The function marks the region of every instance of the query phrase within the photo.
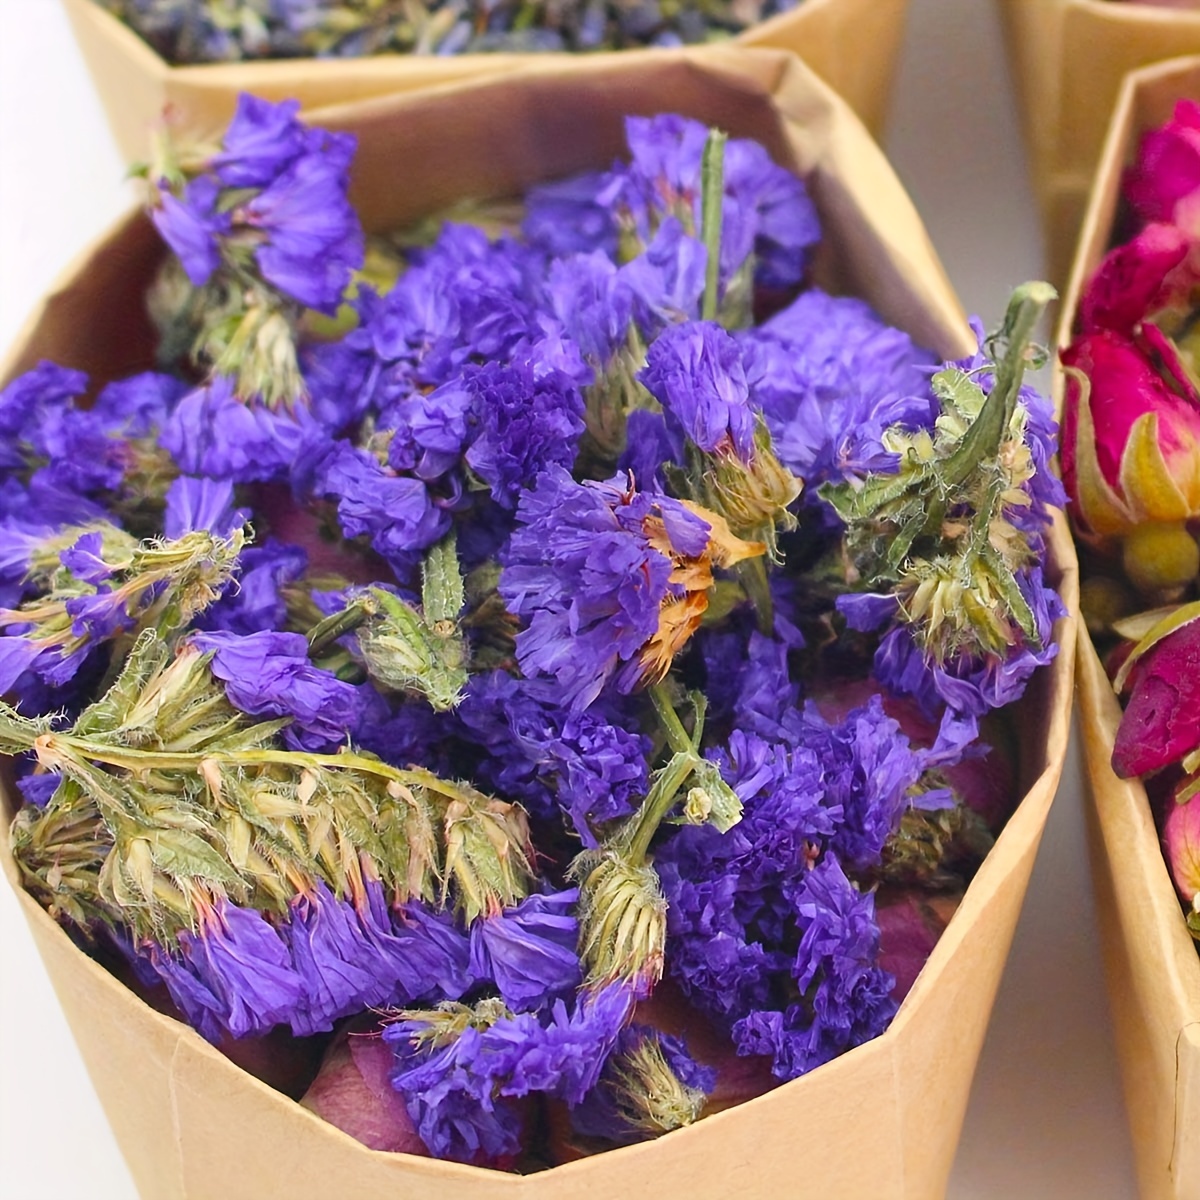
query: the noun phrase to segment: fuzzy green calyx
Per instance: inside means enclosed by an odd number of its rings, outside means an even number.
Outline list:
[[[580,957],[587,970],[585,985],[597,989],[615,981],[627,981],[650,988],[662,977],[665,951],[667,903],[657,874],[650,865],[634,865],[617,853],[604,850],[581,853],[572,865],[570,875],[579,883],[580,897],[578,909]]]
[[[619,1117],[630,1129],[646,1136],[653,1137],[694,1123],[702,1114],[707,1098],[705,1091],[684,1084],[667,1061],[657,1033],[648,1032],[630,1049],[616,1054],[610,1060],[608,1069],[599,1086],[613,1104]]]
[[[356,628],[359,654],[371,678],[386,688],[422,695],[436,711],[445,711],[458,705],[467,682],[467,648],[459,620],[465,603],[464,586],[457,559],[453,533],[430,549],[423,565],[422,607],[418,610],[384,588],[372,587],[357,594],[346,611],[354,617],[351,627]]]

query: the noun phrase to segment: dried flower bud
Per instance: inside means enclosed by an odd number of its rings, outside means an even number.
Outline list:
[[[514,1015],[499,997],[485,997],[473,1006],[453,1001],[440,1002],[434,1009],[408,1009],[395,1014],[395,1021],[406,1025],[405,1035],[412,1044],[428,1049],[437,1049],[454,1043],[469,1029],[487,1029],[501,1019],[510,1018]]]
[[[371,677],[388,688],[422,694],[436,711],[444,711],[457,706],[467,683],[467,650],[458,621],[465,603],[463,580],[459,570],[453,534],[429,550],[423,565],[422,609],[421,613],[387,590],[374,587],[357,594],[351,608],[357,605],[361,611],[355,623],[360,654]]]
[[[599,1085],[604,1102],[613,1108],[613,1114],[622,1127],[634,1133],[652,1137],[692,1124],[701,1116],[708,1096],[708,1091],[684,1082],[668,1060],[659,1034],[649,1030],[633,1029],[629,1040],[633,1044],[612,1055]]]
[[[453,884],[458,907],[469,924],[482,915],[492,915],[517,903],[526,896],[533,879],[532,856],[527,816],[520,806],[489,798],[465,785],[459,785],[459,798],[452,800],[446,809],[444,821],[445,860],[445,881],[443,894]]]
[[[579,882],[580,957],[587,968],[586,986],[597,988],[616,981],[628,981],[647,993],[662,976],[665,946],[667,904],[656,872],[650,866],[633,866],[617,854],[607,851],[583,853],[574,863],[570,875]]]
[[[248,297],[240,315],[212,328],[203,348],[202,356],[216,374],[227,375],[235,380],[235,395],[244,402],[259,399],[268,408],[289,407],[305,399],[307,390],[297,357],[296,336],[292,321],[281,310],[277,300],[263,294]]]

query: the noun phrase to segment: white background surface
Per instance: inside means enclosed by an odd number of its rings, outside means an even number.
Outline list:
[[[949,1191],[950,1200],[1127,1200],[1136,1194],[1093,923],[1083,827],[1080,765],[1074,747],[1046,832],[981,1062]],[[966,308],[995,326],[1010,287],[1040,273],[1040,244],[996,14],[989,0],[913,0],[894,108],[888,150],[919,208]],[[120,161],[58,0],[0,0],[0,349],[9,347],[37,297],[86,243],[104,230],[128,203]],[[0,885],[0,1195],[7,1200],[137,1200],[129,1178],[12,895]]]

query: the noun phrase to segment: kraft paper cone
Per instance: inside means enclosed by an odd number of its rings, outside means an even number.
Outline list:
[[[1022,800],[886,1034],[776,1091],[659,1139],[524,1177],[366,1149],[296,1104],[241,1072],[188,1028],[154,1012],[81,952],[29,897],[20,900],[132,1173],[147,1200],[476,1200],[683,1200],[747,1200],[796,1194],[799,1163],[805,1194],[825,1200],[930,1200],[944,1194],[987,1021],[1065,752],[1072,687],[1074,620],[1059,622],[1060,655],[1034,682],[1022,705]],[[380,229],[426,215],[451,198],[509,196],[531,182],[609,163],[617,151],[625,112],[675,111],[721,124],[734,136],[755,136],[807,180],[826,232],[819,273],[827,285],[864,296],[893,321],[946,356],[967,353],[973,341],[917,215],[880,152],[848,108],[790,54],[729,48],[667,55],[611,56],[582,63],[569,79],[552,64],[494,79],[310,114],[323,126],[357,131],[360,138],[353,193],[369,226]],[[6,380],[46,356],[107,378],[151,352],[140,292],[163,253],[145,217],[133,213],[81,261],[43,306],[0,376]],[[1077,608],[1076,568],[1062,521],[1052,532],[1050,574],[1073,613]],[[5,852],[5,872],[15,885],[14,864]]]
[[[1163,857],[1145,789],[1140,782],[1117,779],[1109,764],[1122,711],[1088,634],[1081,621],[1077,665],[1080,719],[1092,797],[1089,819],[1089,841],[1112,1016],[1141,1193],[1145,1200],[1200,1200],[1200,957],[1190,936]],[[1200,57],[1177,60],[1131,73],[1121,88],[1104,146],[1056,336],[1060,350],[1069,344],[1081,290],[1111,244],[1123,169],[1132,159],[1141,133],[1168,120],[1178,98],[1200,99]],[[1064,381],[1060,370],[1054,383],[1061,399]]]
[[[1200,53],[1200,12],[1101,0],[998,0],[1020,103],[1023,129],[1036,193],[1042,214],[1049,276],[1057,285],[1066,279],[1111,112],[1124,76],[1130,70],[1183,54]]]
[[[489,75],[505,75],[528,66],[553,62],[558,72],[573,74],[582,60],[606,55],[540,54],[480,54],[449,56],[380,55],[354,59],[302,59],[171,67],[135,33],[93,0],[62,0],[95,82],[124,159],[137,162],[146,156],[151,128],[167,107],[188,126],[204,133],[224,128],[232,114],[238,92],[248,91],[271,100],[298,98],[305,109],[458,82]],[[791,50],[844,97],[877,136],[882,131],[909,0],[804,0],[795,10],[764,21],[733,39],[736,45]],[[618,52],[623,55],[647,53],[637,49]]]

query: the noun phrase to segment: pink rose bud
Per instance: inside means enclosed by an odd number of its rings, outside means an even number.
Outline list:
[[[1162,832],[1164,852],[1176,887],[1181,897],[1195,906],[1200,894],[1200,798],[1193,797],[1185,803],[1170,802]]]
[[[1189,254],[1194,248],[1194,239],[1173,223],[1148,224],[1133,240],[1116,247],[1105,256],[1090,279],[1080,299],[1079,310],[1079,331],[1084,334],[1107,331],[1133,336],[1141,322],[1161,308],[1186,304],[1186,294],[1195,274],[1189,270]]]
[[[332,1043],[317,1078],[302,1099],[301,1104],[373,1150],[401,1152],[428,1157],[429,1153],[417,1132],[402,1098],[391,1086],[390,1077],[395,1069],[395,1059],[391,1048],[374,1032],[343,1032]]]
[[[911,989],[925,963],[961,902],[961,894],[932,894],[910,889],[892,892],[879,891],[876,900],[876,919],[880,932],[880,951],[877,966],[893,975],[896,981],[892,995],[898,1001],[903,1000]]]
[[[1179,206],[1200,191],[1200,104],[1184,99],[1178,102],[1173,117],[1165,125],[1144,135],[1136,161],[1127,173],[1124,183],[1125,195],[1144,221],[1180,221]],[[1175,7],[1196,7],[1194,1],[1188,5],[1176,4]]]
[[[1079,337],[1061,356],[1068,375],[1061,453],[1064,483],[1072,504],[1077,531],[1102,547],[1121,550],[1126,573],[1133,585],[1146,594],[1168,593],[1194,580],[1200,565],[1200,549],[1185,527],[1185,521],[1200,514],[1200,402],[1170,345],[1153,326],[1143,326],[1142,337],[1155,359],[1126,336],[1105,331]]]
[[[1126,778],[1144,775],[1178,761],[1200,745],[1200,619],[1193,619],[1160,639],[1135,663],[1130,672],[1131,692],[1115,739],[1112,766],[1117,775]]]

